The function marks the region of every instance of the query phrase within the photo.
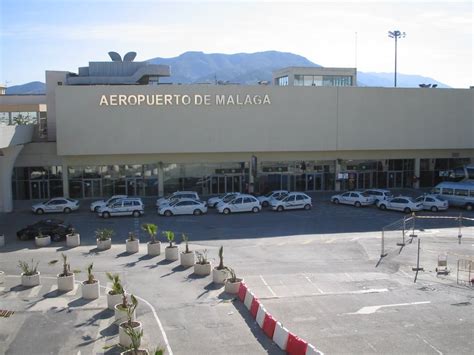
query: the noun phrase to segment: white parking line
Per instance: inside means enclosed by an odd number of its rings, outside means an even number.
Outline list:
[[[269,290],[271,294],[275,297],[278,297],[272,289],[265,280],[262,275],[259,275],[259,276],[263,283]]]
[[[40,284],[39,286],[37,286],[33,287],[27,297],[33,298],[31,297],[37,297],[39,294],[42,287]]]
[[[405,303],[397,304],[382,305],[376,306],[370,306],[364,307],[358,310],[357,312],[353,313],[346,313],[349,314],[371,314],[376,313],[379,309],[384,308],[391,307],[406,306],[423,304],[427,304],[432,303],[429,301],[424,301],[420,302]]]
[[[325,240],[325,244],[329,244],[334,242],[336,239],[334,238],[332,238],[330,239],[326,241]]]
[[[317,285],[316,287],[316,283],[315,285],[308,276],[304,275],[304,276],[310,284],[314,285],[316,288],[320,293],[320,294],[324,294],[324,293]]]
[[[417,336],[418,337],[425,343],[434,350],[440,355],[443,355],[443,353],[438,349],[431,344],[426,340],[423,338],[418,334],[416,334]]]

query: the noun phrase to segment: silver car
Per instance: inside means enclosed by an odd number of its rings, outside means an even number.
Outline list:
[[[52,213],[56,212],[57,213],[61,212],[65,213],[69,213],[79,208],[79,201],[71,199],[62,197],[57,198],[53,198],[47,201],[33,205],[31,208],[33,212],[40,215],[46,213]]]

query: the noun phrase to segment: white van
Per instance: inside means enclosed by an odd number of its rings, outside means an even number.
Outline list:
[[[442,182],[435,187],[432,191],[433,194],[438,195],[442,197],[449,202],[449,205],[452,206],[462,207],[471,212],[474,208],[474,183],[470,182]]]

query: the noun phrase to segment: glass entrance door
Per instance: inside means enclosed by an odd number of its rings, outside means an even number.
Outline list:
[[[209,193],[214,195],[218,194],[222,194],[230,192],[242,192],[242,175],[214,175],[209,179],[210,185]]]
[[[126,181],[125,188],[125,194],[129,196],[139,196],[143,195],[143,189],[144,183],[143,178],[126,178],[125,183]]]
[[[320,191],[324,190],[324,184],[323,175],[320,173],[316,173],[312,174],[306,174],[306,191]]]
[[[47,181],[37,180],[39,181],[30,181],[30,199],[48,199],[49,197],[49,182]]]
[[[403,186],[403,172],[399,171],[390,171],[386,174],[388,174],[387,185],[388,188],[402,188]]]
[[[359,172],[361,173],[357,173],[357,189],[367,189],[373,187],[372,182],[372,173],[370,172]]]
[[[101,191],[101,180],[99,179],[87,179],[83,180],[83,186],[84,198],[89,198],[98,197],[102,196]]]

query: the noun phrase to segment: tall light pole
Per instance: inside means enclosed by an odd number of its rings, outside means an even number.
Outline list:
[[[397,42],[398,38],[404,38],[406,37],[406,33],[405,32],[401,32],[398,30],[394,30],[396,31],[388,31],[388,36],[395,39],[395,63],[394,82],[394,87],[397,87]]]

